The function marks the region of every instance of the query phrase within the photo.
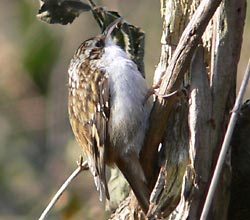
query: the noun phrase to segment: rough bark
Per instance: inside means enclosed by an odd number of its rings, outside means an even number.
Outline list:
[[[162,95],[170,94],[179,90],[182,85],[185,73],[188,69],[194,52],[202,36],[209,21],[213,15],[221,0],[210,0],[212,1],[203,0],[195,12],[187,26],[183,32],[179,42],[171,60],[164,74],[158,93]],[[156,166],[157,160],[157,153],[158,147],[162,140],[166,126],[170,117],[171,111],[178,100],[175,95],[170,98],[166,99],[159,96],[154,105],[150,118],[150,123],[149,130],[147,134],[144,146],[141,153],[142,163],[147,179],[152,186],[154,184],[156,179],[154,170]]]
[[[245,15],[245,1],[224,1],[213,18],[212,31],[211,27],[207,29],[203,39],[203,46],[205,49],[203,53],[197,51],[191,67],[190,90],[191,88],[189,114],[190,142],[190,156],[192,168],[194,169],[195,177],[192,190],[188,197],[182,194],[181,201],[176,210],[170,217],[170,219],[199,219],[199,217],[215,161],[223,139],[229,115],[234,103],[236,82],[237,67],[241,46]],[[230,160],[225,165],[211,211],[207,219],[227,219],[227,212],[230,195],[229,189],[231,177],[230,174]],[[186,185],[190,186],[192,179],[185,178]],[[208,57],[211,57],[211,61],[209,61]]]
[[[184,84],[189,84],[189,107],[183,98],[157,99],[151,117],[151,127],[141,156],[143,166],[152,187],[157,179],[156,171],[160,169],[160,173],[151,197],[150,219],[199,219],[202,206],[204,201],[216,158],[222,142],[230,113],[235,99],[235,95],[237,67],[240,53],[246,8],[246,0],[235,1],[227,0],[222,3],[209,25],[209,21],[220,1],[201,1],[203,5],[211,4],[211,8],[204,7],[202,11],[196,11],[199,1],[184,1],[162,0],[163,30],[161,59],[156,71],[154,81],[156,85],[162,75],[165,74],[159,90],[159,94],[167,94],[180,88]],[[227,219],[228,206],[230,195],[229,189],[231,177],[231,167],[229,159],[225,165],[214,201],[208,219]],[[123,202],[111,219],[146,219],[134,205],[132,196]],[[156,159],[159,155],[157,151],[161,142],[160,160]],[[187,24],[195,11],[194,20]],[[196,48],[191,67],[190,62]],[[189,27],[183,32],[186,23]],[[207,31],[203,34],[205,27]]]
[[[214,53],[212,58],[213,66],[210,83],[212,92],[212,118],[215,126],[211,135],[211,147],[214,152],[214,162],[218,154],[224,135],[228,120],[229,115],[235,100],[236,87],[237,67],[240,55],[243,31],[246,12],[246,0],[231,1],[224,1],[218,11],[214,33],[213,49]],[[227,219],[227,212],[230,195],[230,181],[231,177],[230,154],[226,163],[225,161],[224,171],[221,176],[221,178],[211,210],[209,218],[216,219]]]

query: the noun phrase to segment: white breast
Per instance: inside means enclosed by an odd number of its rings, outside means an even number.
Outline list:
[[[110,97],[110,108],[109,131],[111,141],[116,149],[125,153],[132,151],[139,154],[143,142],[148,121],[148,116],[150,112],[151,106],[147,101],[145,104],[145,100],[148,90],[145,79],[141,75],[137,68],[136,64],[128,58],[127,54],[119,47],[114,44],[111,41],[106,45],[104,54],[101,59],[101,65],[105,70],[109,77]]]

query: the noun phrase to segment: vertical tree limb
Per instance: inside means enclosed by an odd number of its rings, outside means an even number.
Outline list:
[[[184,75],[188,68],[194,51],[197,46],[208,23],[222,0],[203,0],[197,9],[189,23],[185,29],[175,51],[172,59],[166,71],[159,89],[159,94],[167,94],[179,89],[181,85]],[[150,125],[146,140],[142,150],[141,156],[142,160],[142,165],[148,179],[152,187],[156,180],[155,171],[157,160],[157,150],[160,143],[164,135],[165,127],[168,122],[170,114],[174,104],[176,103],[176,99],[170,99],[166,100],[159,98],[155,103],[150,118]]]

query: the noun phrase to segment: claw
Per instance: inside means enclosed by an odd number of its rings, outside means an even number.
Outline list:
[[[188,95],[188,87],[183,87],[183,88],[176,90],[168,94],[160,94],[156,92],[155,94],[156,96],[161,98],[163,99],[167,99],[175,97],[187,97]]]

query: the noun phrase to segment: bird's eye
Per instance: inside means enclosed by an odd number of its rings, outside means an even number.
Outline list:
[[[96,42],[95,46],[98,47],[104,47],[105,45],[104,40],[100,40]]]

